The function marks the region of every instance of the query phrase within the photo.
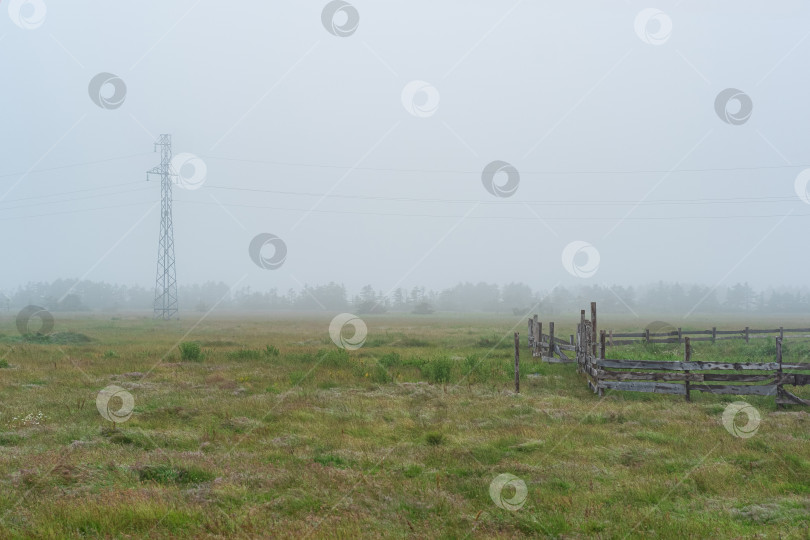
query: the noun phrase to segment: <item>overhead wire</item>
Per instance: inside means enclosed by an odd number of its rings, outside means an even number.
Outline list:
[[[238,204],[216,202],[181,200],[175,198],[175,202],[183,204],[213,205],[220,206],[275,210],[280,211],[321,213],[330,214],[361,215],[368,215],[394,217],[429,218],[437,218],[458,219],[464,217],[460,215],[420,214],[407,213],[354,211],[318,209],[292,208],[271,206]],[[715,216],[680,216],[658,217],[628,217],[623,219],[633,221],[660,220],[722,219],[755,218],[781,218],[787,216],[784,214],[770,214],[766,215],[737,215]],[[546,221],[615,221],[617,217],[583,217],[579,216],[561,217],[543,216],[542,219]],[[537,220],[538,216],[518,216],[512,215],[490,216],[476,216],[470,215],[465,219],[484,219],[525,220],[530,221]],[[786,217],[810,217],[810,213],[801,214],[791,213]]]
[[[430,202],[441,203],[499,205],[512,204],[522,205],[527,204],[582,205],[624,205],[689,204],[715,204],[765,202],[770,203],[788,202],[795,201],[796,197],[741,197],[690,199],[658,199],[641,201],[635,200],[555,200],[551,199],[541,200],[497,200],[485,201],[470,199],[459,199],[427,198],[363,195],[349,195],[292,191],[237,187],[205,184],[205,188],[236,191],[261,192],[282,195],[317,197],[342,199],[379,200],[401,202]]]
[[[0,174],[0,178],[4,178],[11,177],[36,174],[69,168],[73,168],[110,162],[129,159],[140,156],[150,154],[153,152],[143,152],[126,156],[108,158],[100,160],[83,162],[63,165],[48,168],[36,169],[21,172]]]
[[[426,203],[494,205],[618,206],[623,205],[645,206],[668,205],[759,204],[795,202],[797,198],[784,196],[638,200],[553,200],[486,200],[396,196],[323,193],[205,184],[206,189],[262,193],[277,195],[356,200]],[[807,167],[803,165],[766,165],[762,166],[657,170],[653,169],[621,170],[570,170],[520,171],[524,174],[563,175],[570,174],[633,174],[711,172],[753,170],[792,169]],[[113,196],[147,190],[147,186],[130,190],[122,190],[79,197],[8,206],[9,203],[32,200],[53,198],[132,185],[141,182],[125,182],[116,184],[55,193],[49,193],[9,200],[0,204],[0,210],[9,210],[83,200],[100,197]],[[286,166],[363,170],[378,172],[472,174],[478,175],[481,171],[442,169],[371,167],[354,167],[330,164],[302,163],[208,156],[207,159]],[[461,217],[451,215],[380,212],[365,212],[317,209],[313,210],[271,206],[248,205],[177,200],[182,203],[201,204],[219,204],[238,207],[271,209],[285,211],[387,216],[453,218]],[[14,173],[0,174],[0,178],[26,174],[40,173],[128,159],[152,153],[144,152],[136,154],[34,170],[26,173]],[[667,217],[644,217],[626,218],[636,220],[699,219],[725,219],[781,217],[775,214],[762,215],[693,216]],[[616,218],[604,217],[591,218],[573,217],[557,218],[544,216],[545,220],[610,220]],[[536,219],[536,217],[504,216],[474,216],[469,219]],[[33,216],[20,216],[19,219],[71,213],[67,211]],[[94,210],[119,207],[109,205],[87,210]],[[797,217],[810,214],[792,214]]]
[[[651,174],[660,173],[665,174],[711,172],[725,172],[786,169],[808,168],[810,165],[782,165],[770,165],[738,167],[689,168],[661,169],[634,169],[620,170],[616,169],[582,170],[542,170],[520,169],[520,175],[539,174],[537,175],[583,175],[594,174],[598,175],[617,174]],[[408,168],[356,166],[319,163],[290,162],[218,156],[199,156],[205,159],[295,167],[369,171],[377,172],[420,173],[455,174],[481,174],[481,170],[443,169]]]
[[[149,204],[155,204],[156,202],[153,198],[153,200],[137,202],[127,203],[119,205],[107,205],[99,207],[70,210],[61,211],[42,214],[18,216],[14,216],[0,217],[0,221],[26,219],[31,218],[50,217],[56,215],[61,215],[79,213],[125,207]]]
[[[14,202],[45,198],[54,197],[72,194],[106,189],[110,189],[114,187],[118,187],[138,184],[142,184],[142,181],[135,181],[133,182],[127,182],[109,185],[70,191],[44,194],[34,196],[24,197],[13,199],[8,199],[3,201],[0,204],[5,204]]]

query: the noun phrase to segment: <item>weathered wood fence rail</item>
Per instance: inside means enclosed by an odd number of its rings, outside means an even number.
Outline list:
[[[714,342],[722,340],[737,339],[744,339],[747,343],[751,339],[777,337],[784,339],[793,338],[810,338],[810,328],[787,329],[782,327],[774,329],[752,329],[748,327],[741,330],[718,330],[714,327],[708,330],[685,330],[679,329],[666,332],[652,332],[648,331],[632,333],[616,333],[608,330],[607,339],[607,346],[614,346],[629,345],[641,343],[683,343],[686,337],[690,337],[692,342],[709,341]],[[637,339],[617,339],[615,338],[639,338]],[[708,336],[706,337],[692,337],[693,336]]]
[[[810,385],[810,374],[794,371],[810,371],[810,363],[783,363],[782,346],[787,334],[805,334],[791,337],[810,337],[810,329],[772,329],[716,330],[684,331],[680,329],[664,332],[614,333],[597,329],[596,303],[591,303],[591,319],[585,319],[585,310],[581,311],[577,332],[566,341],[554,336],[554,323],[548,323],[548,334],[542,333],[542,323],[537,321],[537,316],[529,320],[529,343],[534,357],[541,357],[544,361],[558,363],[576,363],[578,372],[584,375],[591,390],[603,396],[606,389],[683,395],[688,402],[693,391],[721,394],[774,396],[777,406],[792,404],[810,405],[810,400],[799,398],[783,387]],[[746,343],[753,337],[775,337],[776,349],[774,362],[708,362],[692,360],[692,342],[728,339],[745,339]],[[684,361],[666,361],[610,359],[605,357],[606,347],[639,343],[678,343],[684,346]],[[563,351],[574,351],[574,358],[569,358]],[[700,372],[734,371],[738,373],[702,373]],[[628,337],[642,339],[630,340],[614,340]]]

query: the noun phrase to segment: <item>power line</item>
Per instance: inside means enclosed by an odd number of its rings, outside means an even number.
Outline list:
[[[699,168],[667,169],[604,170],[519,170],[521,175],[535,174],[540,175],[580,175],[597,174],[601,175],[614,174],[653,174],[658,173],[665,174],[711,172],[725,172],[808,168],[810,165],[763,165],[765,166]],[[206,159],[282,166],[312,168],[322,168],[348,170],[357,170],[379,172],[418,173],[455,174],[469,174],[480,175],[482,170],[436,169],[412,168],[366,167],[330,164],[326,164],[261,160],[215,156],[201,156]]]
[[[26,204],[14,206],[5,206],[0,208],[1,211],[9,210],[55,204],[59,204],[63,203],[102,197],[113,196],[130,193],[143,191],[149,189],[149,187],[143,187],[127,190],[121,190],[116,192],[91,195],[60,200],[38,202],[36,203]],[[23,199],[15,199],[19,201]]]
[[[149,153],[139,153],[126,156],[104,159],[102,160],[85,162],[70,164],[48,168],[32,170],[33,171],[25,171],[14,173],[8,173],[0,175],[0,178],[13,177],[18,176],[35,174],[52,171],[85,166],[115,161],[129,159],[139,156],[147,155]]]
[[[232,187],[206,184],[206,188],[237,191],[259,192],[283,195],[365,200],[376,200],[423,203],[427,202],[468,204],[499,205],[551,204],[556,205],[604,205],[608,206],[625,205],[713,204],[768,203],[794,202],[798,199],[794,196],[788,197],[741,197],[690,199],[660,199],[640,201],[624,200],[534,200],[517,201],[509,200],[485,201],[466,199],[417,198],[411,197],[396,197],[365,195],[350,195],[330,194],[249,188]]]
[[[660,199],[640,201],[624,200],[534,200],[516,201],[508,200],[484,201],[469,199],[418,198],[412,197],[326,194],[317,193],[222,186],[207,184],[206,188],[235,191],[267,193],[281,195],[334,198],[339,199],[426,203],[495,205],[561,205],[580,206],[585,205],[606,206],[629,205],[698,205],[721,204],[770,204],[796,201],[796,197],[745,197],[682,199]],[[7,210],[68,202],[93,198],[118,195],[146,190],[148,187],[129,190],[122,190],[83,197],[79,197],[21,205],[0,207],[0,210]],[[13,199],[2,204],[81,193],[139,184],[141,182],[127,182],[113,185]]]
[[[105,189],[109,189],[113,187],[118,187],[137,184],[142,182],[128,182],[122,183],[83,189],[66,192],[61,192],[13,199],[9,199],[3,202],[7,203],[27,200],[51,197],[77,193]]]
[[[766,215],[737,215],[715,216],[683,216],[661,217],[628,217],[625,221],[713,219],[734,219],[783,218],[785,214],[768,214]],[[127,203],[119,205],[108,205],[90,208],[21,216],[4,217],[0,220],[14,220],[80,213],[150,204],[154,204],[154,199],[140,202]],[[463,216],[457,215],[415,214],[376,212],[362,212],[316,209],[311,212],[318,213],[353,215],[366,215],[421,218],[436,218],[457,219]],[[310,209],[222,203],[222,206],[238,207],[295,212],[305,212]],[[593,218],[581,217],[551,217],[543,216],[543,220],[548,221],[616,221],[616,217]],[[491,219],[529,221],[539,219],[531,216],[470,216],[466,219],[486,220]],[[190,201],[176,200],[176,202],[184,204],[211,205],[221,206],[219,203],[200,201]],[[802,214],[793,213],[787,217],[810,217],[810,213]]]
[[[199,201],[189,201],[177,200],[178,203],[238,207],[295,212],[307,212],[333,214],[386,216],[397,217],[422,218],[437,218],[458,219],[464,216],[458,215],[414,214],[384,212],[367,212],[332,210],[275,207],[271,206],[218,203]],[[781,214],[755,215],[693,216],[647,217],[632,217],[624,218],[625,221],[671,220],[712,219],[749,219],[795,217],[810,217],[810,213],[804,214],[793,213],[788,216]],[[543,216],[542,219],[546,221],[616,221],[618,217],[551,217]],[[528,221],[533,221],[539,219],[534,216],[511,216],[469,216],[465,219],[473,220],[478,219],[494,219]]]
[[[111,209],[148,204],[154,204],[155,200],[150,200],[148,201],[136,202],[117,205],[107,205],[99,207],[82,209],[61,211],[42,214],[19,216],[0,217],[0,221],[9,220],[17,220],[33,218],[46,217],[69,214],[82,213],[94,211]]]
[[[652,174],[659,173],[664,174],[687,173],[748,171],[808,168],[810,165],[786,165],[767,165],[744,167],[739,166],[731,167],[692,168],[674,169],[636,169],[618,170],[614,169],[590,170],[520,170],[521,175],[585,175],[596,174],[600,175],[617,174]],[[482,170],[446,169],[408,168],[386,167],[367,167],[319,163],[290,162],[270,160],[262,160],[217,156],[201,156],[206,159],[292,167],[336,169],[345,170],[357,170],[377,172],[455,174],[470,174],[479,175]],[[0,178],[20,176],[26,174],[35,174],[129,159],[149,154],[148,151],[124,156],[114,157],[100,160],[75,163],[34,170],[0,174]]]

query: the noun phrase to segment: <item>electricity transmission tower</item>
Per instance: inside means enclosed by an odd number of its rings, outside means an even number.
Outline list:
[[[178,300],[175,265],[172,210],[172,175],[170,162],[172,157],[171,142],[171,134],[161,134],[155,145],[155,152],[160,146],[161,160],[160,164],[147,172],[147,181],[150,174],[159,175],[161,180],[161,219],[156,278],[154,309],[154,318],[168,320],[177,317],[178,309]]]

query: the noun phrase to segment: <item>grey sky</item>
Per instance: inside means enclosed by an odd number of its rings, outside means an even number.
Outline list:
[[[323,1],[227,3],[210,0],[122,3],[45,1],[48,15],[38,29],[21,29],[7,12],[12,1],[0,3],[4,139],[0,155],[0,235],[4,256],[1,290],[29,281],[73,277],[152,286],[157,246],[159,183],[145,181],[145,171],[159,163],[151,147],[158,133],[172,133],[175,152],[200,155],[208,170],[201,189],[175,189],[175,232],[179,283],[221,280],[267,290],[336,280],[355,290],[368,282],[385,291],[397,285],[443,287],[459,281],[525,282],[537,289],[584,282],[564,269],[560,256],[570,241],[585,241],[597,248],[601,260],[591,282],[633,284],[661,279],[712,284],[748,281],[757,286],[807,284],[802,270],[810,261],[804,239],[810,208],[794,191],[794,178],[810,163],[804,131],[810,120],[806,83],[810,46],[807,2],[662,2],[656,5],[673,23],[660,45],[645,43],[634,29],[635,18],[650,4],[635,2],[352,1],[360,16],[359,28],[349,37],[332,36],[321,23]],[[247,255],[251,238],[265,232],[279,235],[289,247],[286,263],[278,270],[260,270]],[[496,198],[482,186],[481,170],[494,159],[508,162],[520,172],[520,185],[512,197]],[[128,87],[122,107],[109,110],[96,106],[88,95],[88,82],[101,71],[118,75]],[[715,97],[726,88],[738,88],[752,99],[753,113],[741,126],[724,123],[715,112]],[[441,100],[431,116],[415,117],[403,105],[402,90],[415,79],[432,84]],[[90,162],[102,162],[48,171],[37,170]],[[658,28],[654,20],[646,28],[655,39]]]

